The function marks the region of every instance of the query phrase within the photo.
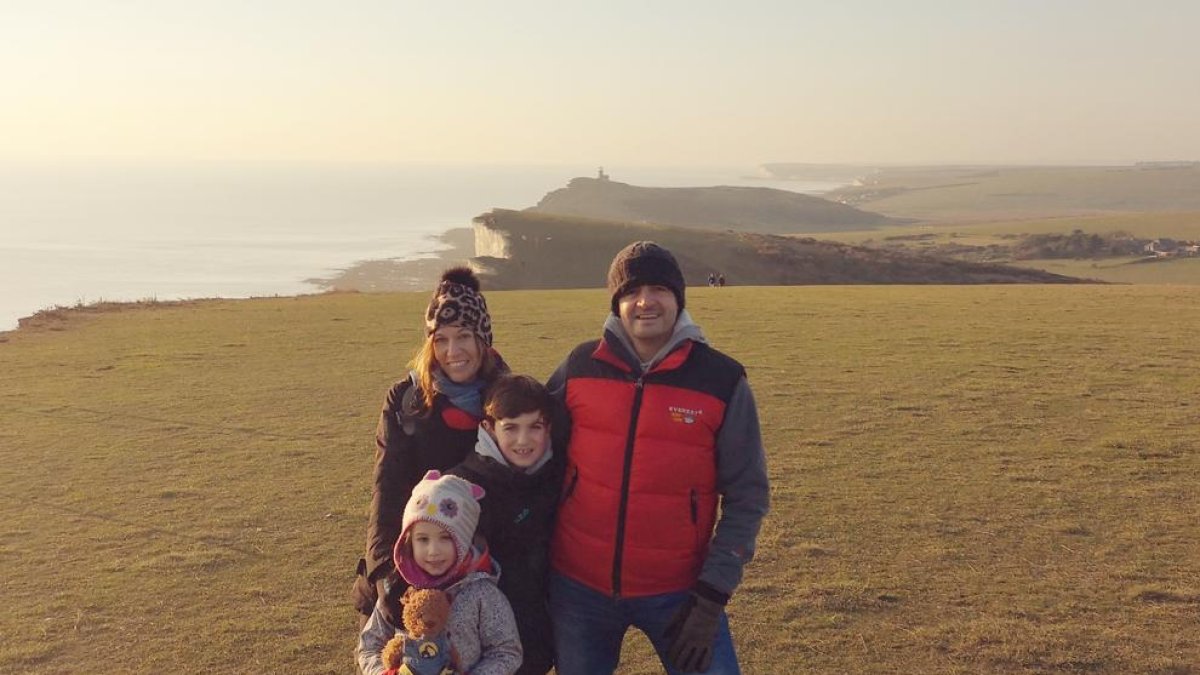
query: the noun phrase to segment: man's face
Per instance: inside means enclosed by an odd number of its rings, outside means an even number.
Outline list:
[[[618,312],[621,323],[641,359],[646,360],[654,356],[670,338],[679,312],[677,300],[673,292],[665,286],[644,285],[636,287],[618,299]]]

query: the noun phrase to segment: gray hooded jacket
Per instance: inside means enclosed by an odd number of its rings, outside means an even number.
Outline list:
[[[447,628],[452,646],[459,658],[461,672],[477,675],[509,675],[517,670],[522,661],[522,650],[514,616],[508,601],[496,585],[496,575],[478,571],[467,575],[447,589],[451,602],[451,612]],[[391,624],[378,604],[361,633],[356,652],[357,661],[363,675],[381,675],[386,671],[381,656],[384,647],[397,634],[397,627]]]

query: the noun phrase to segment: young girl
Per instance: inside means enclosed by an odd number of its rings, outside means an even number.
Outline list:
[[[486,550],[486,544],[472,545],[480,509],[478,501],[483,495],[482,489],[459,477],[429,471],[413,490],[403,514],[401,536],[396,542],[394,557],[399,574],[414,588],[435,588],[445,590],[450,597],[451,611],[447,627],[451,645],[458,658],[457,671],[477,675],[510,675],[521,665],[522,653],[518,632],[510,605],[496,585],[499,570]],[[399,628],[386,617],[381,598],[361,634],[357,650],[357,660],[364,675],[380,675],[385,672],[380,653]]]

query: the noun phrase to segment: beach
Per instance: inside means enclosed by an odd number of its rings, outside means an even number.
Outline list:
[[[395,258],[362,260],[329,276],[306,279],[305,281],[324,291],[392,292],[426,290],[432,287],[445,269],[454,266],[467,264],[468,259],[474,256],[474,232],[472,228],[455,228],[431,238],[444,248],[423,257],[413,258]]]

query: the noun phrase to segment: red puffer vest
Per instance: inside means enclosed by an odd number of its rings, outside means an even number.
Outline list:
[[[557,572],[612,597],[638,597],[688,589],[698,577],[715,525],[717,506],[715,441],[730,397],[744,372],[739,363],[699,342],[686,341],[642,377],[605,340],[583,344],[568,357],[566,372],[566,402],[572,421],[563,494],[552,547],[552,565]]]

